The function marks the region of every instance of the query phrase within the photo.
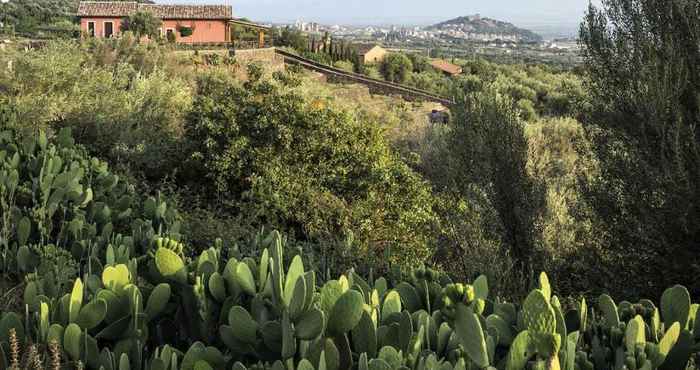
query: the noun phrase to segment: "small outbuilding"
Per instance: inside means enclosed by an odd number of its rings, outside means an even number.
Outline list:
[[[453,76],[461,74],[463,71],[462,67],[451,63],[441,59],[436,59],[430,62],[432,67],[448,76]]]
[[[387,54],[387,50],[380,46],[375,44],[360,44],[355,46],[358,53],[359,63],[364,64],[370,64],[382,62]]]

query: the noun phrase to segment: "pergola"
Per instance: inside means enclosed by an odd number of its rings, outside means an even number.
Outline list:
[[[271,29],[270,27],[250,22],[241,20],[234,19],[229,21],[229,25],[236,25],[241,26],[245,28],[252,29],[258,31],[258,44],[259,48],[265,48],[265,33],[270,31]],[[231,40],[232,44],[235,40],[233,40],[233,35],[231,35]]]

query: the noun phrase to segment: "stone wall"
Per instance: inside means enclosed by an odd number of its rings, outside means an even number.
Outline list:
[[[271,65],[275,67],[284,67],[284,58],[281,56],[275,53],[275,48],[266,48],[262,49],[247,49],[235,50],[233,55],[238,62],[242,64],[246,64],[252,62],[259,62]]]

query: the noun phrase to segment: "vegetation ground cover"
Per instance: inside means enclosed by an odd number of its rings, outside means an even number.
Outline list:
[[[258,64],[244,65],[229,57],[176,53],[167,45],[140,42],[128,33],[116,40],[57,41],[29,51],[4,48],[0,58],[0,156],[0,268],[2,272],[0,328],[1,367],[50,366],[50,355],[66,367],[161,369],[253,368],[382,369],[562,368],[571,369],[681,369],[697,364],[698,342],[698,226],[699,152],[698,18],[697,3],[688,1],[635,3],[619,0],[591,9],[581,28],[586,64],[579,70],[563,71],[535,65],[502,65],[477,59],[455,60],[466,71],[453,79],[435,74],[420,57],[399,55],[367,71],[455,98],[448,124],[429,124],[422,106],[320,82],[300,70],[271,71]]]

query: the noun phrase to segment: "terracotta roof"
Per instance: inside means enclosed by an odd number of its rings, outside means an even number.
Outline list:
[[[83,1],[79,3],[78,12],[78,17],[126,17],[138,11],[143,11],[150,12],[155,16],[162,19],[222,19],[227,20],[232,19],[232,7],[224,5],[169,5],[141,4],[134,2],[115,2]]]
[[[135,2],[92,2],[79,2],[78,13],[77,13],[79,17],[89,17],[93,16],[112,17],[121,17],[130,15],[138,10],[138,4]]]
[[[454,75],[461,74],[462,72],[462,67],[453,64],[441,59],[436,59],[438,60],[434,60],[429,64],[435,68],[446,73]]]
[[[368,52],[376,47],[380,47],[381,48],[382,47],[376,44],[356,44],[355,47],[357,50],[359,55],[364,55],[368,53]]]

